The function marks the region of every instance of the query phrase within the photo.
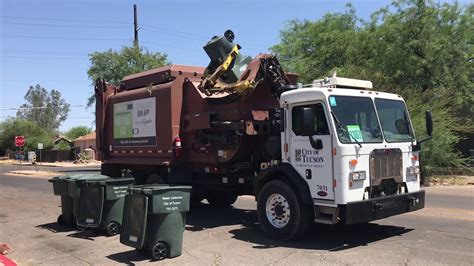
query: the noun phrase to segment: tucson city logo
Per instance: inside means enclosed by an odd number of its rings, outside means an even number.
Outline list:
[[[317,150],[297,149],[295,149],[295,160],[300,162],[309,163],[322,163],[324,162],[324,158],[320,156],[319,155],[319,151]]]

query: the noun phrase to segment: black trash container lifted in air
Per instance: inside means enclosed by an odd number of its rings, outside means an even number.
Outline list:
[[[135,248],[142,251],[148,251],[153,260],[176,257],[181,255],[182,251],[183,234],[185,226],[186,214],[189,210],[189,203],[191,187],[189,186],[157,185],[142,185],[129,188],[129,195],[126,196],[125,201],[123,220],[123,226],[120,237],[120,242],[124,244]]]
[[[80,193],[80,188],[76,184],[76,180],[104,180],[110,177],[94,174],[76,174],[74,175],[67,175],[54,177],[48,180],[50,182],[53,184],[53,189],[54,195],[61,196],[61,215],[58,216],[57,220],[59,224],[69,226],[76,227],[76,221],[78,214],[79,201]]]
[[[80,194],[78,208],[77,226],[85,228],[93,228],[102,230],[109,236],[119,234],[122,223],[124,200],[128,192],[128,188],[134,184],[134,178],[109,178],[104,180],[84,179],[80,179],[76,180],[76,184],[80,189]]]

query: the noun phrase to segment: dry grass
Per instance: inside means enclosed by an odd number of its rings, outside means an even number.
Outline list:
[[[470,176],[452,175],[433,175],[428,178],[429,180],[429,185],[474,185],[474,176]]]

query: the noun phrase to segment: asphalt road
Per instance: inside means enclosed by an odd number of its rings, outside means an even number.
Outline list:
[[[256,205],[252,197],[240,197],[233,208],[215,209],[204,203],[190,212],[187,219],[182,256],[163,261],[170,264],[431,264],[474,265],[474,187],[431,187],[427,188],[426,209],[377,221],[368,224],[349,226],[336,226],[314,225],[303,239],[291,242],[281,242],[270,240],[264,236],[259,228],[255,210]],[[148,258],[139,254],[132,248],[120,244],[117,236],[109,237],[94,234],[89,231],[76,231],[56,224],[56,217],[60,213],[59,198],[53,195],[51,185],[46,178],[15,176],[6,175],[5,171],[11,171],[13,166],[0,166],[0,242],[10,244],[16,251],[8,256],[22,264],[106,264],[127,263],[140,264],[149,262]],[[69,169],[53,169],[70,173]],[[98,169],[89,169],[84,172],[93,172]]]

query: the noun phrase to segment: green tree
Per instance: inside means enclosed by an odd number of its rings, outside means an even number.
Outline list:
[[[10,118],[0,124],[0,147],[13,150],[17,149],[14,142],[16,136],[21,135],[25,136],[26,142],[24,149],[29,150],[37,150],[37,143],[43,143],[44,149],[48,149],[53,147],[52,139],[54,135],[52,132],[46,130],[42,127],[38,126],[34,121],[29,121],[21,119]]]
[[[281,31],[281,42],[270,49],[277,55],[279,60],[289,71],[298,73],[300,82],[308,83],[317,78],[327,75],[336,68],[341,68],[349,65],[352,61],[353,41],[355,40],[357,32],[355,11],[352,5],[348,4],[346,13],[340,14],[325,14],[322,19],[314,22],[307,20],[302,21],[298,20],[293,20],[289,21],[285,29]]]
[[[75,126],[77,127],[73,127],[66,132],[65,136],[71,141],[81,136],[86,135],[92,132],[92,129],[86,126]]]
[[[315,21],[304,21],[292,20],[281,32],[281,42],[271,48],[287,70],[299,73],[301,82],[308,83],[317,78],[331,75],[335,71],[341,76],[372,80],[376,90],[386,91],[402,95],[407,101],[418,135],[422,135],[424,124],[424,111],[432,108],[436,124],[433,142],[427,144],[422,158],[425,164],[436,166],[461,165],[465,162],[454,148],[460,137],[459,133],[473,132],[472,117],[474,113],[474,57],[474,5],[461,6],[457,3],[435,3],[429,0],[400,0],[392,2],[391,6],[381,9],[372,14],[370,21],[363,21],[356,17],[353,7],[349,4],[345,13],[328,14]]]
[[[65,100],[61,98],[61,93],[54,89],[49,92],[38,84],[30,87],[24,98],[28,102],[20,106],[17,116],[18,118],[34,122],[46,130],[50,131],[57,130],[62,122],[65,121],[70,110],[70,106]]]
[[[91,65],[87,72],[87,73],[93,84],[99,78],[104,79],[111,84],[118,85],[124,76],[140,72],[168,64],[167,55],[159,52],[154,53],[149,51],[145,48],[136,46],[131,47],[124,47],[119,51],[117,51],[110,49],[104,52],[95,52],[89,55]],[[93,94],[88,100],[88,106],[91,106],[95,101],[95,97]]]

